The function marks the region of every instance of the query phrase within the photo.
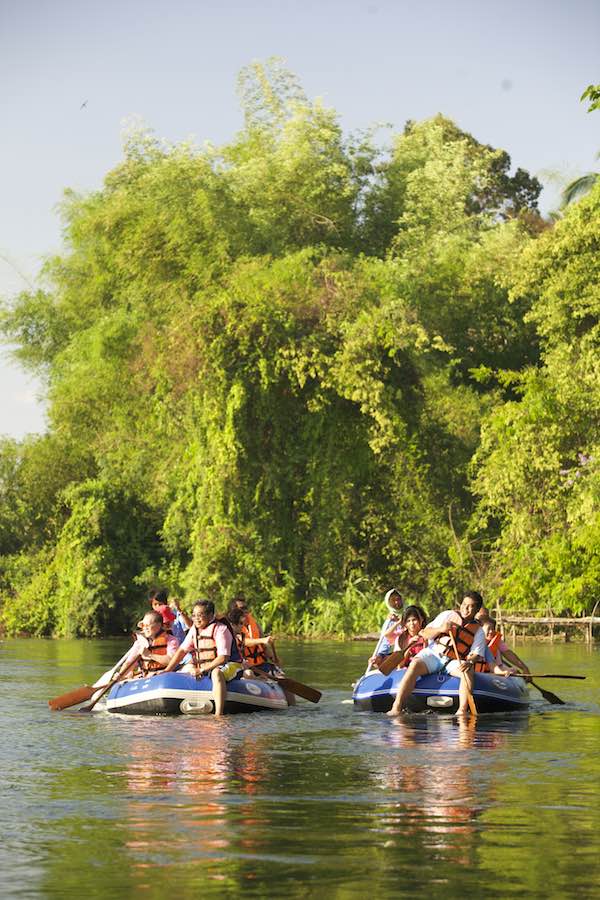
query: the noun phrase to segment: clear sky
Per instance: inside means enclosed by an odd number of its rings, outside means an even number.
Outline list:
[[[139,115],[161,136],[174,141],[189,137],[220,143],[229,140],[242,124],[235,89],[238,70],[253,60],[281,56],[300,79],[308,97],[320,97],[339,112],[344,129],[351,131],[384,121],[400,131],[407,119],[422,119],[442,111],[479,140],[509,151],[514,165],[524,167],[543,181],[542,210],[555,207],[560,184],[599,165],[594,157],[600,149],[600,112],[588,114],[578,98],[589,83],[600,83],[600,0],[225,0],[0,0],[0,295],[10,296],[34,279],[44,255],[60,249],[60,222],[56,210],[65,186],[84,191],[95,189],[119,159],[122,120]],[[0,433],[18,437],[44,428],[44,408],[35,398],[41,389],[4,356],[0,360]]]

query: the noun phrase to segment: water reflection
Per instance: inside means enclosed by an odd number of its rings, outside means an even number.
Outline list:
[[[124,775],[128,791],[128,805],[124,823],[124,844],[131,854],[132,873],[140,875],[139,888],[146,886],[146,870],[156,864],[156,827],[163,833],[167,828],[170,861],[188,865],[194,859],[204,861],[207,879],[221,881],[224,877],[222,869],[226,863],[228,881],[235,878],[240,857],[257,855],[261,849],[261,829],[264,823],[256,813],[254,798],[265,786],[269,764],[269,741],[254,736],[234,734],[232,727],[212,719],[177,723],[177,740],[163,756],[144,738],[130,743],[130,758]],[[164,808],[168,798],[168,819]]]
[[[373,774],[373,780],[391,796],[381,810],[378,826],[391,838],[397,834],[404,842],[409,834],[430,853],[443,855],[446,862],[466,865],[473,856],[476,836],[480,830],[477,824],[479,815],[497,802],[497,771],[481,765],[481,752],[489,752],[490,767],[502,758],[510,735],[525,731],[528,726],[528,717],[509,718],[500,722],[496,716],[487,720],[459,719],[429,715],[401,717],[391,720],[383,735],[383,744],[388,752],[379,754],[379,767]],[[393,846],[393,840],[389,840],[388,846]]]
[[[359,660],[354,647],[290,646],[286,651],[293,674],[326,690],[318,708],[305,704],[285,715],[240,716],[219,722],[210,718],[149,719],[111,715],[50,714],[45,699],[89,679],[89,658],[98,674],[124,651],[101,643],[81,662],[78,645],[68,647],[50,642],[13,642],[0,660],[0,677],[5,678],[0,707],[9,741],[0,742],[5,820],[0,856],[8,895],[39,897],[160,897],[172,890],[182,897],[263,895],[359,897],[375,893],[382,898],[425,892],[435,897],[476,896],[483,884],[496,886],[503,896],[587,896],[600,871],[594,836],[600,830],[598,690],[600,686],[600,658],[588,683],[563,685],[567,708],[533,703],[529,717],[480,717],[474,726],[434,715],[408,716],[394,720],[342,706]],[[552,658],[558,671],[580,671],[577,648],[554,648]],[[71,662],[66,676],[55,667],[68,658]]]

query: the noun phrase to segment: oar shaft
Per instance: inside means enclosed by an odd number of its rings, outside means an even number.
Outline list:
[[[540,679],[543,678],[565,679],[576,680],[585,680],[587,676],[579,675],[555,674],[539,674],[523,673],[523,677]]]
[[[141,654],[137,654],[133,660],[126,666],[122,673],[119,671],[116,676],[107,684],[99,688],[92,700],[91,703],[84,707],[80,707],[80,711],[91,711],[104,694],[117,683],[123,679],[135,666],[140,658]]]

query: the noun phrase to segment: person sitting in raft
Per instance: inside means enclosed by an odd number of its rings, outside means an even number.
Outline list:
[[[236,677],[242,671],[241,660],[233,632],[227,622],[216,620],[214,603],[209,600],[199,600],[194,605],[192,611],[192,625],[185,639],[168,664],[166,671],[171,671],[176,668],[187,653],[192,652],[193,661],[182,669],[183,673],[192,674],[199,678],[209,674],[212,680],[213,694],[216,716],[222,716],[224,711],[226,690],[226,683]]]
[[[244,667],[244,677],[250,677],[262,674],[273,675],[277,667],[266,659],[263,649],[269,646],[272,640],[270,635],[262,635],[258,638],[252,637],[248,622],[249,612],[240,606],[229,609],[228,618],[234,632]]]
[[[400,685],[389,716],[398,715],[404,707],[417,682],[418,678],[428,674],[433,674],[443,669],[460,678],[459,705],[458,716],[466,716],[468,709],[468,698],[473,689],[474,677],[473,666],[475,661],[485,659],[486,643],[483,629],[474,619],[483,602],[481,596],[475,591],[465,593],[458,611],[450,610],[442,612],[428,625],[422,630],[422,637],[431,643],[419,652],[410,663]],[[455,636],[459,657],[455,658],[450,637],[451,632]]]
[[[240,610],[244,615],[243,624],[244,644],[248,652],[243,654],[246,665],[253,667],[260,667],[267,664],[271,669],[276,662],[274,651],[270,645],[270,641],[262,640],[263,632],[250,610],[246,598],[242,595],[238,595],[229,604],[227,615],[230,622],[235,611]]]
[[[137,655],[141,658],[129,678],[144,677],[164,671],[178,649],[179,641],[171,634],[165,631],[161,614],[155,611],[151,611],[145,614],[139,625],[142,633],[137,635],[134,643],[125,661],[125,667],[134,660]]]
[[[513,650],[510,649],[505,642],[501,633],[496,630],[496,625],[494,621],[491,617],[488,609],[483,604],[476,616],[476,620],[485,628],[486,624],[492,623],[493,633],[488,630],[490,637],[486,637],[489,649],[491,649],[495,657],[499,653],[500,662],[505,661],[511,666],[528,676],[531,673],[528,667]]]
[[[178,639],[179,643],[183,641],[187,632],[192,625],[191,619],[186,613],[182,611],[179,605],[179,601],[175,597],[168,601],[168,593],[166,589],[155,589],[150,592],[149,599],[153,609],[161,614],[164,628],[169,631]]]
[[[511,666],[507,667],[504,663],[499,648],[501,641],[501,634],[497,632],[494,620],[489,618],[481,626],[485,635],[487,646],[484,660],[475,663],[475,671],[488,673],[493,671],[496,674],[501,674],[505,676],[518,675],[519,673],[517,668]]]
[[[389,612],[380,630],[380,636],[375,650],[368,663],[367,671],[373,668],[378,668],[380,663],[392,652],[392,644],[400,635],[403,629],[401,621],[401,615],[404,604],[403,598],[398,589],[394,588],[387,591],[384,599]]]
[[[175,613],[169,608],[168,601],[168,593],[166,589],[154,589],[148,594],[148,599],[152,609],[160,614],[163,621],[163,625],[166,630],[170,630],[172,625],[176,618]]]
[[[425,613],[421,607],[414,605],[410,605],[404,610],[401,620],[402,630],[396,639],[394,645],[394,651],[405,651],[404,656],[397,668],[406,668],[417,654],[426,647],[428,642],[423,636],[422,632],[427,623],[426,617]]]

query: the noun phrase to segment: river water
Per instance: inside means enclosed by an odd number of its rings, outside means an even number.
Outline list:
[[[587,675],[587,681],[540,681],[567,702],[565,706],[548,705],[533,688],[529,715],[480,717],[474,727],[432,713],[391,719],[383,715],[355,711],[350,703],[351,683],[362,670],[370,647],[356,643],[281,643],[288,674],[325,692],[318,707],[303,701],[287,712],[225,717],[148,718],[48,710],[46,699],[93,680],[121,656],[127,646],[122,641],[8,640],[0,643],[1,770],[0,895],[8,897],[146,898],[249,897],[381,898],[394,897],[593,897],[600,893],[600,651],[579,645],[521,644],[518,650],[535,671]]]

